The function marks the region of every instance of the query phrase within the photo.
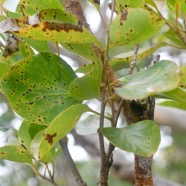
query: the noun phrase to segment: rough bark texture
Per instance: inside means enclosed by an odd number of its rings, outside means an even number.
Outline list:
[[[85,26],[89,31],[90,29],[89,24],[87,22],[84,16],[82,8],[80,3],[79,0],[64,0],[64,4],[66,8],[67,12],[68,12],[75,15],[79,21],[79,26]]]
[[[144,120],[153,120],[154,118],[154,112],[155,100],[151,97],[147,97],[149,98],[140,101],[132,100],[131,101],[125,100],[124,103],[124,114],[128,125],[137,122]],[[153,157],[146,158],[141,156],[135,155],[135,186],[153,186],[152,169],[152,161]]]

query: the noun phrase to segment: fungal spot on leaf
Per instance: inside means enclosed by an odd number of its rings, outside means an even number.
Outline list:
[[[53,138],[56,137],[57,133],[52,134],[50,135],[51,134],[47,134],[45,140],[47,140],[50,145],[54,144],[53,143]]]
[[[43,31],[45,32],[47,29],[52,31],[55,30],[58,32],[62,31],[63,30],[66,32],[68,32],[72,30],[74,31],[83,32],[83,29],[74,25],[70,24],[53,23],[49,22],[45,22],[44,25]]]
[[[124,21],[127,20],[128,11],[126,9],[125,11],[121,13],[120,22],[121,27],[122,26]]]

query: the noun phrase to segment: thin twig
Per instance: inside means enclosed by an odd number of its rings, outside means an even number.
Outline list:
[[[135,45],[134,51],[133,60],[130,64],[130,67],[128,73],[131,74],[132,74],[135,68],[137,59],[137,55],[139,48],[139,44]]]
[[[35,166],[32,166],[33,171],[37,174],[35,175],[37,175],[44,180],[48,181],[49,182],[55,186],[60,186],[53,180],[55,179],[50,179],[48,178],[44,175],[40,174],[40,173]]]
[[[114,151],[115,147],[115,146],[110,143],[109,144],[109,145],[107,153],[107,161],[110,165],[111,167],[112,164],[112,160],[113,162],[112,157],[112,152]],[[123,106],[123,101],[124,103],[123,99],[122,99],[119,104],[119,106],[117,110],[117,111],[114,116],[115,116],[113,120],[114,120],[113,123],[113,127],[116,127],[119,116]]]
[[[68,140],[66,136],[65,138],[64,138],[61,140],[59,142],[65,156],[66,161],[74,176],[76,183],[77,181],[78,186],[87,186],[86,181],[85,183],[81,176],[72,158],[68,149],[68,144],[67,146]]]

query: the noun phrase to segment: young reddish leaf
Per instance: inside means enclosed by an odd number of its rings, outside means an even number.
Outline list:
[[[127,151],[132,152],[137,155],[143,156],[144,157],[149,157],[153,155],[157,150],[160,142],[160,132],[159,128],[155,123],[154,121],[149,120],[145,120],[133,124],[123,128],[103,128],[102,131],[105,137],[115,146],[123,150]]]
[[[39,159],[42,159],[48,151],[50,151],[60,139],[64,138],[74,127],[77,122],[83,113],[86,112],[90,111],[89,107],[87,105],[81,104],[77,104],[70,107],[64,111],[59,114],[50,124],[44,133],[41,139],[40,144]]]

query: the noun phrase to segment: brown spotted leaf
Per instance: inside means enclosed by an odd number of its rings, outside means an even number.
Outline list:
[[[18,146],[5,146],[0,148],[0,158],[3,159],[17,162],[26,163],[32,164],[32,157],[30,153],[29,155],[29,153],[25,148]]]
[[[42,40],[56,42],[76,43],[78,44],[87,43],[94,43],[100,45],[99,41],[96,38],[96,37],[87,30],[86,29],[72,24],[64,23],[49,22],[45,21],[47,22],[41,22],[35,25],[28,25],[22,28],[18,31],[14,32],[16,34],[21,37],[26,38],[31,38],[37,40]]]
[[[112,23],[111,27],[110,28],[110,45],[111,47],[125,45],[131,45],[138,44],[147,40],[151,38],[160,31],[160,30],[164,24],[164,21],[156,14],[151,10],[148,10],[140,8],[131,8],[118,15]]]
[[[48,1],[44,0],[20,0],[20,7],[26,16],[29,16],[34,14],[44,9],[57,9],[64,10],[63,6],[61,4],[59,1],[60,0],[46,0]]]
[[[74,104],[79,102],[70,97],[68,90],[70,84],[76,77],[76,75],[72,69],[64,60],[52,53],[42,53],[34,56],[30,56],[22,60],[15,64],[3,78],[1,81],[1,90],[7,97],[12,107],[19,115],[28,120],[34,123],[43,124],[49,124],[57,115],[70,106]]]
[[[87,105],[81,104],[77,104],[70,107],[64,111],[62,112],[53,120],[44,133],[44,134],[41,139],[40,146],[39,150],[40,148],[39,158],[42,159],[48,151],[50,151],[59,140],[63,138],[72,130],[82,114],[85,112],[90,111],[89,107]]]
[[[118,13],[120,13],[128,9],[129,8],[143,8],[145,3],[145,0],[116,0],[115,7],[115,11]]]

